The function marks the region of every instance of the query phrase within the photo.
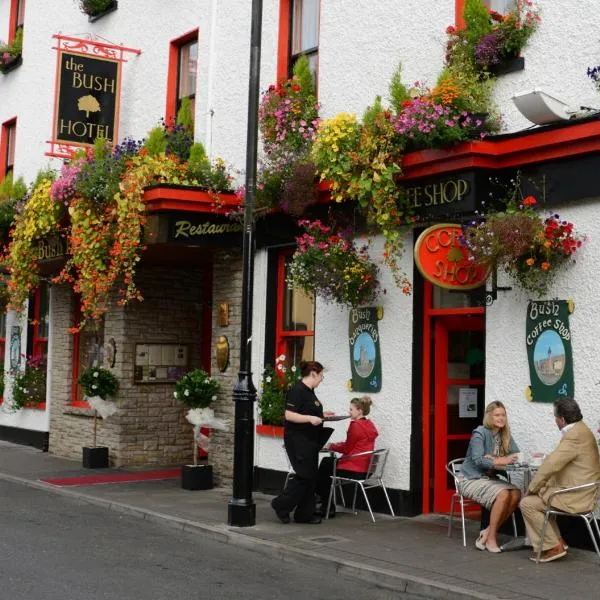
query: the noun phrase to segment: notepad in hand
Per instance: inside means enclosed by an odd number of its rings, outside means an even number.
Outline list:
[[[349,415],[334,415],[332,416],[328,416],[324,417],[323,421],[338,421],[350,418]]]

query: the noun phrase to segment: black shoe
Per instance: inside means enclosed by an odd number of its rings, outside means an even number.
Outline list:
[[[313,516],[313,517],[307,520],[302,520],[294,519],[295,523],[302,524],[319,524],[322,522],[321,518],[317,517],[318,516]]]
[[[271,501],[271,505],[274,510],[279,521],[284,524],[289,524],[291,520],[290,517],[289,511],[281,510],[277,509],[273,504]]]
[[[326,517],[326,513],[322,509],[315,511],[315,516],[319,517],[324,518]],[[334,510],[330,510],[328,519],[329,518],[334,518],[336,514],[336,511]]]

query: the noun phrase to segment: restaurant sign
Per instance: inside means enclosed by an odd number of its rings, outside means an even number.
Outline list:
[[[479,287],[485,283],[489,273],[489,269],[470,261],[467,249],[461,244],[460,240],[463,234],[460,226],[455,224],[438,224],[424,230],[417,239],[414,250],[414,255],[416,264],[423,277],[435,285],[448,289],[467,290]]]
[[[573,310],[573,302],[564,300],[553,300],[549,301],[530,301],[527,310],[526,333],[526,343],[531,383],[529,399],[538,402],[552,402],[561,397],[573,397],[574,391],[573,364],[571,338],[569,323],[569,315]]]
[[[349,335],[350,357],[352,378],[351,383],[352,391],[361,392],[380,392],[382,383],[382,374],[378,327],[379,312],[376,307],[351,309],[349,317]]]
[[[97,138],[104,138],[112,143],[118,140],[118,127],[121,69],[125,51],[139,54],[140,51],[99,41],[82,39],[56,35],[57,42],[57,67],[52,138],[49,142],[52,148],[46,155],[69,158],[77,148],[91,146]]]
[[[171,242],[192,245],[241,245],[242,241],[243,224],[229,220],[228,218],[215,215],[200,214],[196,216],[184,215],[175,215],[169,218],[168,227],[168,241]]]

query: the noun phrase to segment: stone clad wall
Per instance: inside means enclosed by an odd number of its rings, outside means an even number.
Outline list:
[[[213,322],[211,363],[211,374],[221,382],[221,393],[214,407],[216,416],[227,421],[228,425],[227,431],[215,431],[211,434],[210,461],[213,465],[216,485],[227,487],[231,486],[233,476],[234,418],[235,407],[232,398],[232,392],[239,370],[242,285],[242,263],[240,250],[227,249],[216,252],[214,258],[213,283]],[[220,373],[216,361],[215,346],[220,335],[228,337],[230,348],[229,364],[225,372]],[[218,306],[220,302],[229,302],[229,325],[225,327],[218,326]]]
[[[111,462],[114,466],[161,464],[180,464],[192,459],[192,426],[184,419],[185,407],[173,397],[174,384],[134,384],[135,343],[168,343],[188,345],[190,368],[200,367],[202,343],[202,319],[204,307],[204,269],[170,269],[153,267],[138,272],[137,283],[144,297],[142,303],[133,303],[125,309],[115,307],[106,315],[104,339],[114,338],[116,345],[116,359],[113,371],[120,381],[120,389],[117,401],[120,411],[105,422],[99,423],[97,444],[109,446]],[[52,305],[51,318],[54,334],[52,342],[53,364],[50,440],[50,451],[61,456],[81,458],[81,446],[92,444],[92,410],[71,407],[71,378],[73,339],[66,331],[71,326],[72,300],[68,288],[53,286],[52,291]]]

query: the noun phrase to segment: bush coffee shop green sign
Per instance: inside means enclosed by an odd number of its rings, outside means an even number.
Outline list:
[[[349,318],[349,335],[350,357],[352,377],[352,391],[359,392],[377,392],[381,390],[382,379],[381,356],[379,342],[378,321],[382,314],[382,309],[374,307],[352,309]]]

